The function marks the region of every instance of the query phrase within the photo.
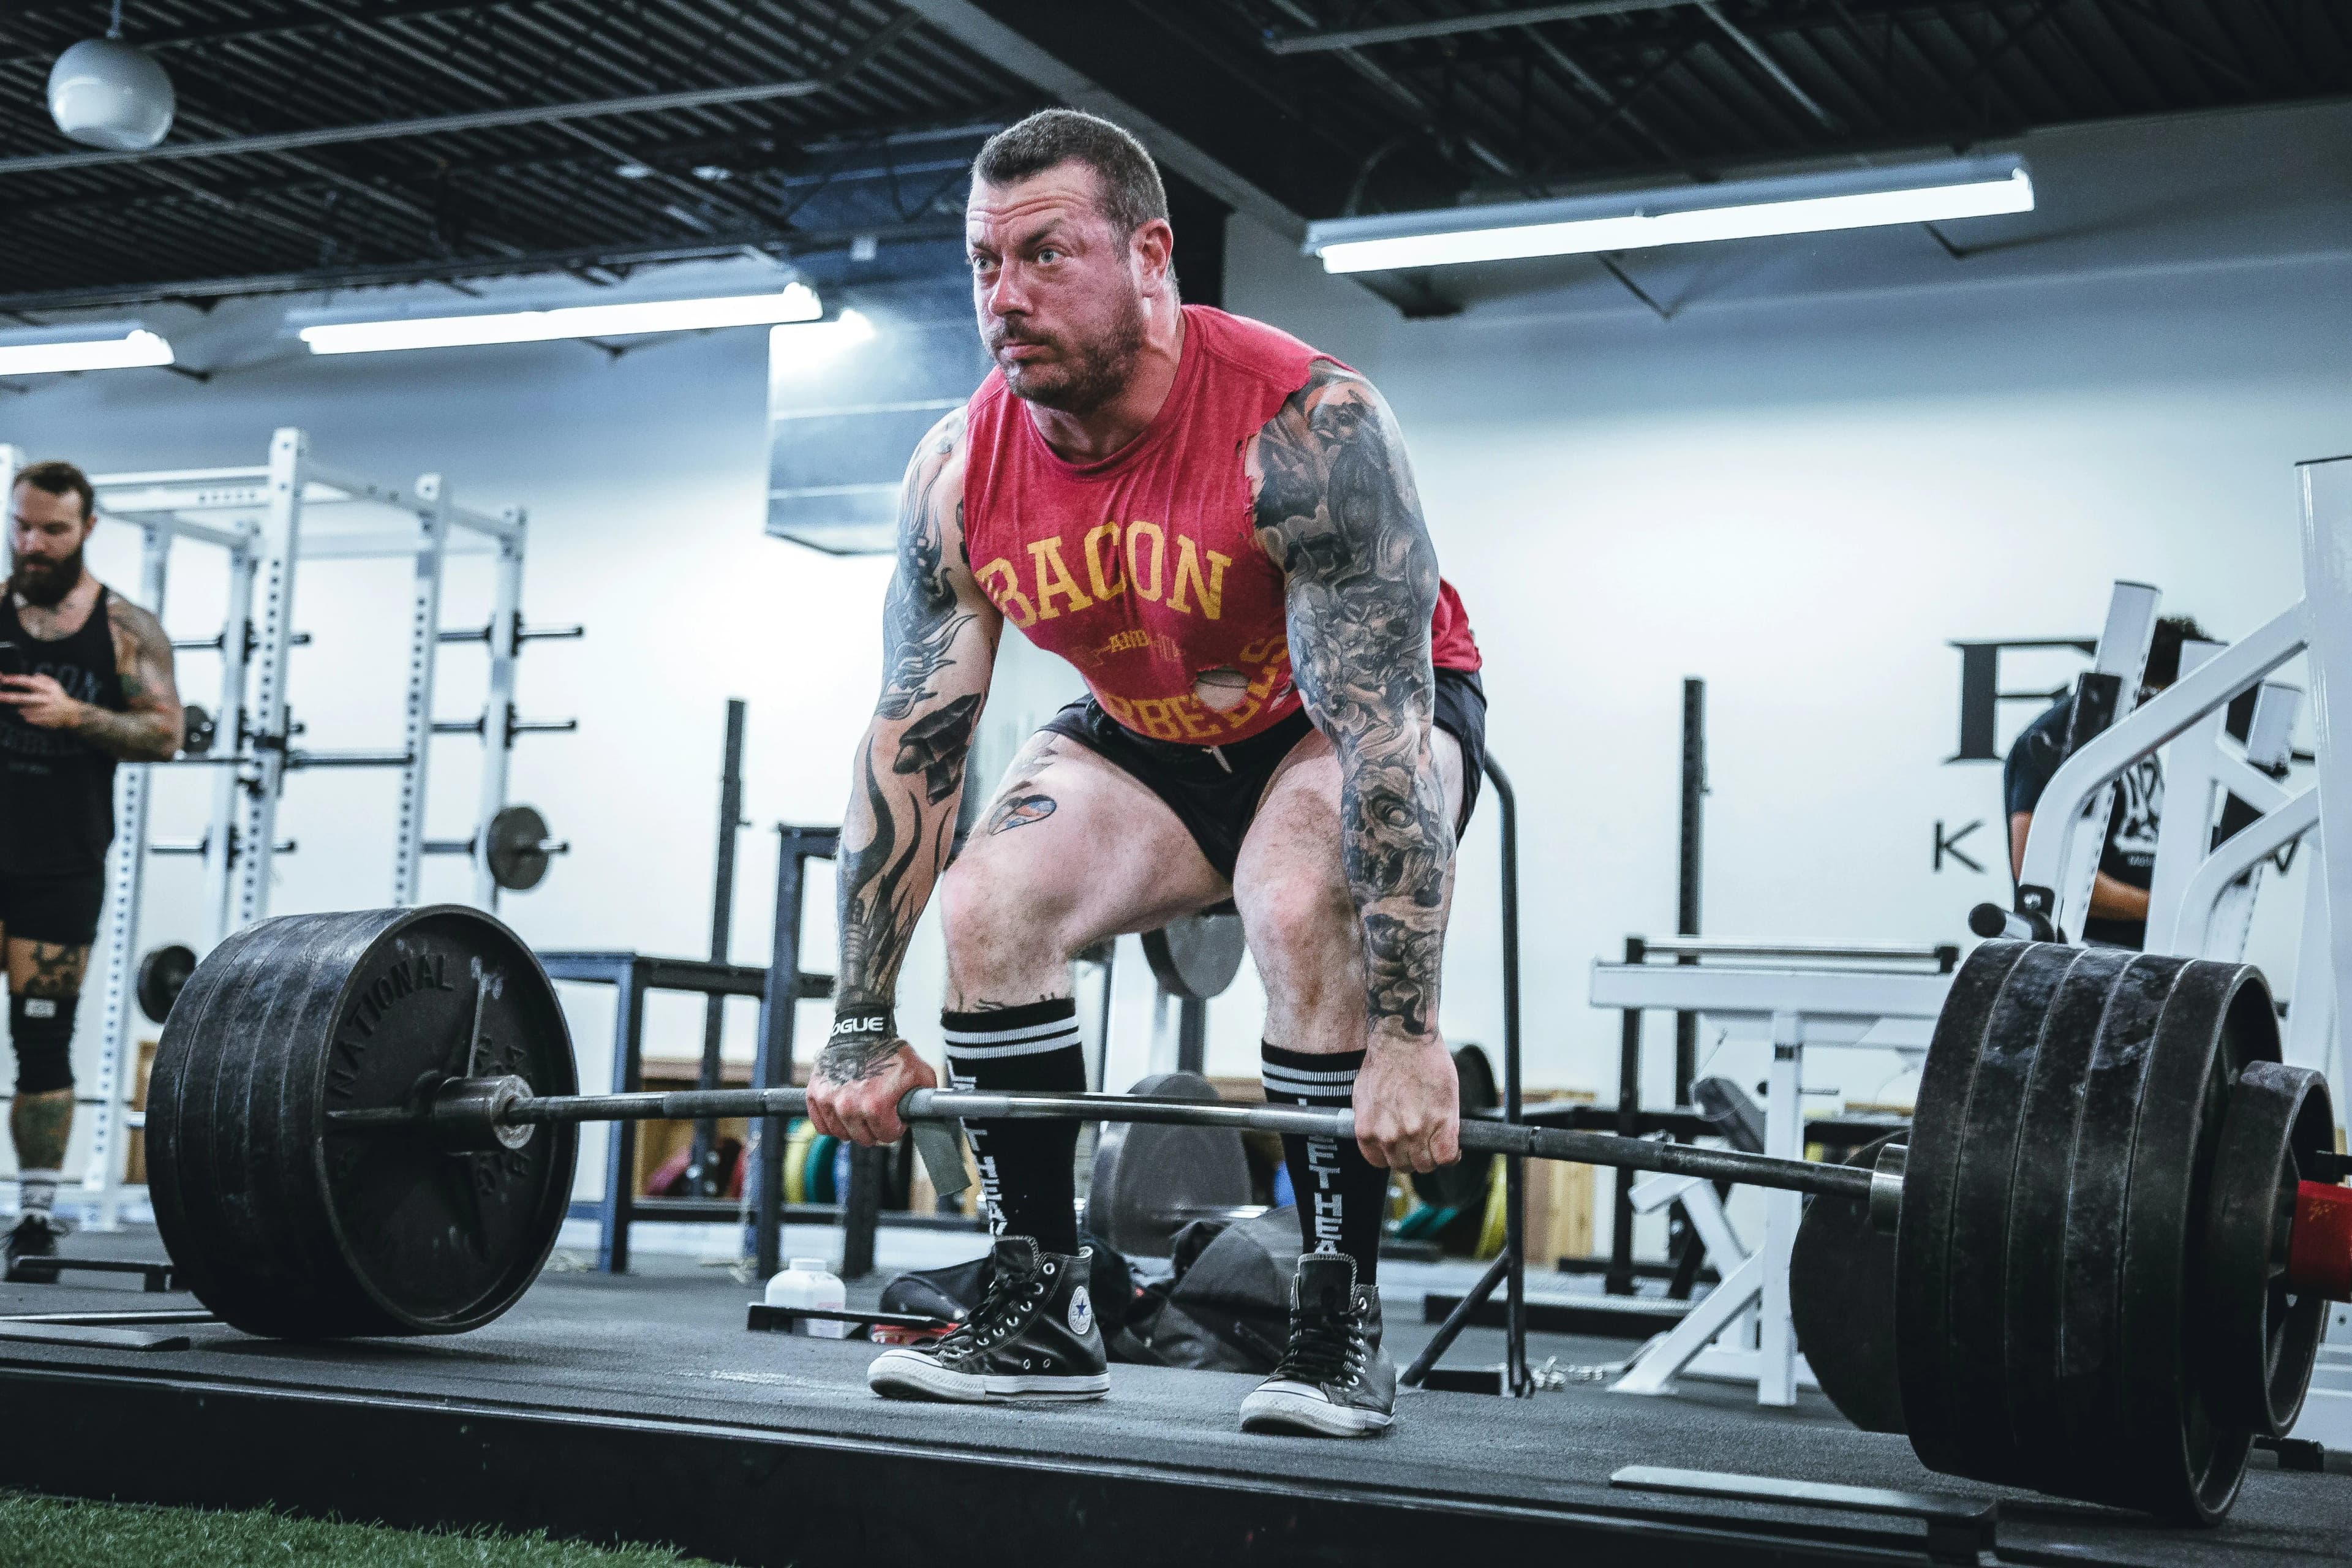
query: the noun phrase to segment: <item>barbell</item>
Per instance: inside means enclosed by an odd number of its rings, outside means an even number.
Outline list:
[[[2352,1191],[2339,1185],[2326,1090],[2315,1074],[2283,1067],[2268,987],[2252,967],[2015,941],[1981,946],[1958,971],[1925,1065],[1910,1139],[1867,1169],[1476,1118],[1462,1122],[1463,1150],[1685,1174],[1799,1192],[1862,1211],[1894,1229],[1893,1343],[1904,1425],[1921,1460],[1940,1471],[2199,1521],[2218,1520],[2234,1500],[2253,1437],[2291,1426],[2315,1359],[2323,1300],[2352,1298]],[[534,955],[505,925],[471,908],[441,907],[278,917],[218,944],[192,974],[165,1027],[151,1079],[146,1131],[155,1222],[189,1289],[226,1322],[256,1334],[299,1338],[455,1332],[486,1324],[516,1302],[543,1266],[567,1208],[580,1121],[800,1114],[806,1092],[782,1089],[579,1095],[562,1010]],[[1352,1137],[1349,1111],[1129,1096],[920,1089],[900,1102],[907,1120],[1070,1118]]]

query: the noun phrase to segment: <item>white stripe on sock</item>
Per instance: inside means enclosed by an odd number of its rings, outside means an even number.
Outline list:
[[[1073,1026],[1065,1033],[1034,1042],[990,1046],[971,1046],[950,1040],[947,1051],[951,1061],[983,1061],[1046,1054],[1080,1046],[1080,1035]]]
[[[963,1030],[943,1027],[944,1037],[950,1046],[972,1045],[981,1046],[1025,1041],[1065,1034],[1075,1037],[1079,1030],[1076,1015],[1066,1019],[996,1030]]]
[[[1269,1089],[1278,1087],[1289,1092],[1306,1094],[1351,1089],[1359,1075],[1360,1068],[1311,1071],[1265,1062],[1262,1066],[1262,1079]]]

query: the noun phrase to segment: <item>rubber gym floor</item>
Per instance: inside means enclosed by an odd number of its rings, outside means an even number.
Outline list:
[[[1922,1526],[1906,1520],[1632,1492],[1609,1484],[1622,1466],[1647,1465],[1900,1489],[2002,1502],[1992,1561],[2021,1563],[2269,1564],[2352,1560],[2352,1475],[2255,1469],[2231,1520],[2210,1532],[2173,1530],[2137,1517],[1933,1475],[1898,1437],[1858,1433],[1810,1394],[1793,1411],[1762,1411],[1733,1386],[1690,1384],[1674,1398],[1638,1399],[1585,1383],[1516,1403],[1472,1394],[1408,1394],[1393,1431],[1376,1441],[1330,1443],[1243,1435],[1233,1423],[1247,1376],[1118,1365],[1107,1401],[974,1409],[880,1401],[861,1380],[873,1347],[747,1331],[751,1289],[690,1260],[651,1253],[627,1279],[551,1270],[515,1310],[486,1330],[450,1339],[298,1344],[255,1340],[214,1323],[148,1329],[187,1337],[185,1350],[0,1341],[0,1404],[17,1439],[0,1445],[0,1485],[68,1496],[293,1511],[413,1527],[488,1525],[590,1541],[660,1542],[719,1563],[812,1564],[1013,1562],[1429,1563],[1459,1551],[1571,1552],[1582,1563],[1928,1562]],[[189,1309],[193,1300],[70,1274],[64,1284],[0,1286],[0,1315]],[[1392,1351],[1402,1361],[1423,1341],[1418,1269],[1386,1298]],[[1624,1342],[1537,1335],[1531,1359],[1579,1365],[1622,1357]],[[74,1238],[83,1255],[160,1256],[152,1232]],[[1498,1359],[1500,1333],[1473,1329],[1447,1359],[1451,1365]]]

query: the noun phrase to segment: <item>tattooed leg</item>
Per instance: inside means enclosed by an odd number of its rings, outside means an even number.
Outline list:
[[[89,948],[12,939],[5,943],[11,995],[11,1028],[18,1071],[18,1090],[11,1104],[10,1127],[20,1170],[55,1172],[63,1163],[75,1109],[69,1055],[74,1007],[87,964]]]

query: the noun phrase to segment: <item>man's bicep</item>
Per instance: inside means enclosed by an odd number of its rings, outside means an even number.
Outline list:
[[[128,706],[134,710],[168,713],[179,708],[173,658],[169,639],[159,620],[146,609],[117,599],[110,604],[110,614],[122,639],[118,647],[118,669]]]

